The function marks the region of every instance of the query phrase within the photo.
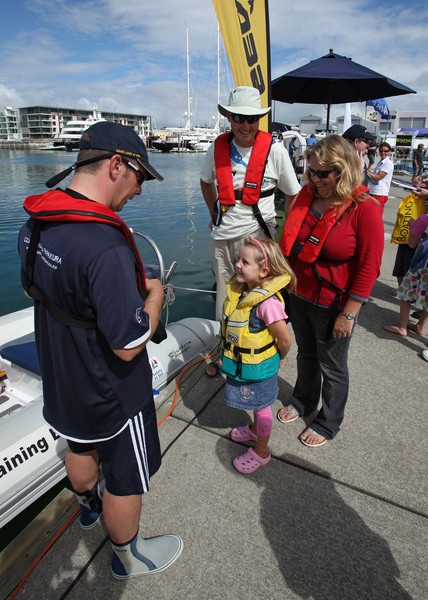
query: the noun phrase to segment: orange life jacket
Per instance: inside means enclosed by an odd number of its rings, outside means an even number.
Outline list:
[[[254,141],[249,163],[246,172],[244,186],[242,190],[240,199],[243,204],[252,205],[257,204],[261,194],[261,188],[268,157],[272,142],[272,135],[263,131],[258,131]],[[228,206],[236,205],[236,195],[233,186],[232,172],[230,156],[230,144],[234,135],[227,132],[218,137],[215,142],[214,153],[218,191],[218,196],[220,204]]]
[[[61,190],[57,189],[48,192],[44,194],[29,196],[24,202],[24,209],[30,216],[38,221],[66,221],[95,222],[104,223],[118,228],[127,241],[133,254],[136,273],[137,283],[140,290],[145,293],[146,289],[144,267],[136,244],[132,232],[123,220],[113,211],[105,205],[89,200],[75,198]]]
[[[353,192],[351,198],[342,206],[329,208],[324,214],[312,231],[309,237],[301,246],[298,252],[298,258],[303,261],[309,263],[314,263],[320,254],[323,245],[330,231],[340,220],[346,212],[355,202],[358,197],[367,191],[366,186],[360,185]],[[300,192],[291,211],[287,218],[280,242],[280,248],[285,256],[289,257],[296,242],[299,232],[312,204],[313,196],[306,184]]]

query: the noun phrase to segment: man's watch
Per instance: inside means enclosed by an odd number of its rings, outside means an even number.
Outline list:
[[[351,320],[355,320],[355,318],[356,316],[351,313],[343,312],[342,313],[342,314],[346,319]]]

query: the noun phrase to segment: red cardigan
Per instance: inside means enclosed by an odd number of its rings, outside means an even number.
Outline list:
[[[321,277],[338,288],[348,290],[341,297],[339,306],[343,307],[347,300],[349,294],[361,301],[367,301],[376,280],[379,275],[384,245],[384,226],[379,208],[369,196],[366,201],[360,202],[345,213],[339,223],[334,226],[328,234],[315,264]],[[323,306],[331,306],[338,292],[324,281],[319,281],[312,263],[305,262],[291,254],[289,260],[297,277],[296,294]],[[304,243],[319,220],[316,216],[309,211],[297,236],[297,242]],[[286,232],[287,222],[283,228]]]

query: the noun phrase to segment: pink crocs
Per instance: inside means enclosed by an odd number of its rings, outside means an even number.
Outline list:
[[[260,457],[252,448],[249,448],[244,454],[236,458],[232,461],[234,468],[239,472],[243,474],[248,474],[252,473],[258,469],[259,467],[264,466],[270,462],[271,458],[271,454],[265,458]]]
[[[242,426],[233,428],[230,432],[230,439],[236,442],[253,441],[257,441],[257,436],[251,431],[249,423],[245,426]]]

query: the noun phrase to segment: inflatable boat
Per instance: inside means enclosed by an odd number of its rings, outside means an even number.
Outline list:
[[[45,421],[42,414],[43,398],[41,377],[34,336],[34,312],[32,307],[0,317],[0,528],[7,523],[33,502],[65,477],[64,458],[67,444]],[[152,370],[154,398],[157,410],[164,401],[161,391],[171,381],[189,364],[212,352],[219,343],[219,323],[208,319],[188,317],[166,326],[167,338],[159,344],[148,342],[147,349]],[[174,269],[175,263],[165,272],[161,255],[151,239],[143,234],[134,232],[148,241],[156,251],[159,263],[156,269],[162,282],[166,285]]]

